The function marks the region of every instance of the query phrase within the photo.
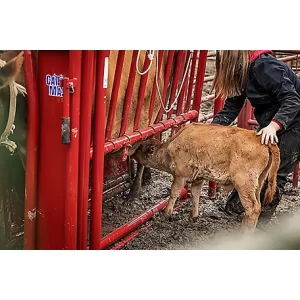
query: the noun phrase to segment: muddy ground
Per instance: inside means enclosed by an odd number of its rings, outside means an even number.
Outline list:
[[[206,183],[203,188],[199,209],[200,217],[194,222],[189,219],[191,208],[191,201],[187,202],[182,209],[175,212],[171,220],[166,220],[161,213],[157,213],[154,218],[145,224],[152,224],[152,226],[146,230],[141,230],[135,239],[126,244],[123,249],[128,250],[140,250],[144,249],[151,250],[182,249],[187,249],[194,248],[199,249],[203,248],[218,235],[224,236],[228,236],[239,229],[242,216],[229,216],[218,210],[218,205],[224,204],[228,194],[221,191],[217,193],[216,199],[208,199],[208,183]],[[104,235],[112,231],[150,208],[158,202],[168,198],[171,184],[172,176],[164,172],[152,170],[152,181],[150,185],[143,186],[142,194],[139,200],[132,202],[126,199],[126,195],[115,198],[104,203],[103,212],[103,223]],[[282,216],[291,215],[300,210],[299,189],[292,189],[291,184],[287,184],[286,192],[277,210],[277,215],[273,217],[270,226],[279,225]],[[206,114],[212,111],[213,107],[213,102],[209,101],[201,104],[201,113]],[[208,60],[206,72],[206,76],[214,74],[214,60]],[[207,83],[204,87],[203,93],[204,97],[210,93],[211,83]]]

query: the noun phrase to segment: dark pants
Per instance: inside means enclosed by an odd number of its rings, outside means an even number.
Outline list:
[[[271,219],[272,215],[275,211],[277,206],[279,203],[286,184],[288,179],[288,176],[299,162],[300,158],[300,124],[299,126],[284,132],[278,136],[278,145],[280,149],[280,165],[277,176],[277,186],[276,193],[269,207],[265,207],[264,211],[261,215],[260,219],[264,218],[267,221]],[[238,192],[234,189],[229,196],[225,207],[225,211],[229,213],[237,213],[239,214],[244,212],[244,210],[239,199]],[[263,204],[264,195],[266,188],[266,181],[261,191],[260,200]]]

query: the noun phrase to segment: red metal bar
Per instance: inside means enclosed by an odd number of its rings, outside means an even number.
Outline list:
[[[152,92],[150,104],[149,111],[149,126],[152,122],[152,118],[154,109],[154,104],[156,100],[160,101],[160,100],[157,96],[156,98],[157,89],[156,78],[156,74],[154,80]],[[160,72],[162,64],[164,52],[163,50],[159,50],[158,69],[157,75],[158,75],[157,81],[159,86],[160,75]]]
[[[153,135],[161,132],[170,128],[175,125],[179,125],[193,119],[197,118],[199,112],[195,111],[190,111],[174,118],[162,121],[156,124],[154,124],[142,130],[136,131],[126,136],[118,137],[120,138],[113,139],[105,143],[104,148],[104,154],[117,151],[121,149],[124,145],[128,144],[133,144],[142,140],[144,140]],[[90,159],[93,155],[93,148],[90,148]]]
[[[131,64],[129,77],[128,81],[128,85],[126,90],[126,94],[124,104],[123,115],[120,133],[120,136],[124,135],[126,131],[130,109],[130,107],[132,99],[133,89],[135,80],[136,72],[136,63],[138,52],[138,50],[134,50],[132,55],[132,59]]]
[[[183,110],[183,101],[186,94],[188,82],[188,76],[189,70],[187,70],[187,73],[185,79],[184,77],[184,81],[181,92],[179,96],[177,105],[176,114],[177,115],[181,114]],[[186,68],[188,68],[190,54],[189,53],[186,57],[186,64],[185,62],[184,66],[183,77],[185,72]]]
[[[216,197],[217,183],[212,181],[210,181],[209,184],[208,196],[211,200],[212,199]],[[214,107],[214,117],[223,107],[224,103],[221,96],[220,96],[215,100]]]
[[[144,226],[137,230],[133,232],[126,237],[119,243],[114,247],[109,250],[119,250],[121,249],[128,243],[132,240],[142,231],[151,228],[153,224],[152,223],[145,226]]]
[[[113,125],[115,117],[117,102],[120,84],[121,78],[124,59],[125,54],[125,50],[119,50],[118,55],[114,79],[112,90],[111,100],[110,101],[108,118],[106,127],[106,131],[105,140],[109,140],[111,136]]]
[[[168,56],[165,69],[164,87],[162,95],[162,99],[165,107],[166,104],[166,96],[170,79],[171,72],[173,63],[173,59],[175,54],[175,51],[174,50],[170,50],[169,52],[168,50]],[[159,122],[161,119],[164,112],[163,107],[161,107],[157,116],[156,119],[155,123]]]
[[[134,120],[134,125],[133,130],[136,130],[139,126],[140,119],[144,101],[144,98],[147,81],[149,73],[149,70],[146,74],[142,75],[141,74],[140,88],[139,86],[138,100],[136,112]],[[146,54],[145,56],[143,68],[142,73],[146,71],[149,66],[151,62]],[[153,66],[154,65],[150,66],[153,67]]]
[[[293,186],[294,188],[298,187],[299,170],[299,163],[298,163],[295,168],[293,172]]]
[[[202,98],[203,85],[204,75],[205,77],[206,62],[208,50],[201,50],[200,53],[198,68],[197,76],[196,80],[195,95],[193,103],[193,110],[200,111],[201,100]]]
[[[111,250],[118,250],[122,248],[129,242],[135,238],[139,233],[141,231],[148,229],[153,226],[153,223],[151,223],[138,229],[134,231],[130,234],[122,241],[116,246],[110,249]],[[182,208],[190,199],[191,198],[186,198],[182,200],[179,205],[174,208],[174,211],[176,211]],[[145,223],[146,221],[142,222]],[[130,224],[132,222],[131,220]],[[112,244],[111,242],[110,244]]]
[[[28,105],[27,144],[26,167],[25,187],[26,191],[25,194],[24,212],[25,210],[24,219],[24,250],[34,250],[36,247],[36,224],[37,202],[37,177],[38,155],[39,114],[38,115],[39,109],[38,102],[37,81],[33,56],[33,52],[26,50],[24,53],[24,71],[27,93],[28,93],[27,100]]]
[[[246,99],[246,102],[238,117],[238,127],[244,128],[247,129],[251,129],[250,125],[248,124],[248,120],[251,119],[252,113],[252,108],[250,103],[248,99]]]
[[[97,130],[94,135],[93,147],[95,150],[92,163],[92,199],[91,203],[90,242],[90,246],[92,250],[99,249],[102,232],[102,204],[103,190],[104,152],[105,130],[106,100],[106,95],[107,85],[105,84],[107,76],[109,51],[105,50],[98,51],[97,66],[96,91],[95,104],[95,120],[94,125]]]
[[[65,146],[68,147],[66,161],[66,173],[65,206],[65,237],[64,248],[75,250],[77,247],[77,220],[78,180],[79,136],[79,123],[80,105],[81,73],[82,51],[71,50],[69,54],[69,70],[70,78],[76,78],[77,80],[75,91],[72,95],[72,99],[70,119],[70,123],[71,143]],[[70,96],[69,91],[64,88],[63,100],[67,99]]]
[[[94,83],[95,61],[95,50],[88,50],[83,52],[83,59],[81,98],[82,99],[80,109],[80,124],[81,132],[80,137],[79,162],[80,160],[79,169],[78,202],[78,215],[77,238],[77,248],[83,250],[87,248],[88,214],[89,179],[90,162],[91,127],[92,113],[92,108],[94,97]]]
[[[179,96],[177,95],[176,94],[176,90],[177,92],[180,82],[180,74],[182,62],[184,54],[184,52],[183,50],[179,50],[177,55],[175,68],[173,81],[172,85],[170,98],[169,100],[168,109],[174,101],[176,96]],[[172,108],[167,114],[167,118],[170,118],[172,115],[174,108]]]
[[[184,112],[187,112],[190,108],[192,96],[193,89],[194,85],[195,75],[196,68],[197,56],[198,51],[194,51],[193,54],[191,69],[191,73],[190,74],[188,90],[187,99],[184,110]]]
[[[276,52],[291,53],[296,54],[300,54],[300,50],[274,50],[272,51]]]
[[[141,215],[133,219],[129,222],[128,223],[123,225],[111,233],[102,238],[100,244],[100,249],[105,249],[112,244],[121,238],[125,235],[133,230],[153,217],[155,213],[159,212],[160,211],[166,207],[169,201],[170,200],[163,200],[157,204],[153,207],[146,211]]]

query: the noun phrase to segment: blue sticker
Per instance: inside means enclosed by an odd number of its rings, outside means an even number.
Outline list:
[[[48,92],[49,96],[58,97],[63,97],[63,88],[59,85],[61,85],[61,80],[63,79],[63,75],[59,75],[53,74],[54,75],[47,74],[46,77],[46,84],[49,88]]]

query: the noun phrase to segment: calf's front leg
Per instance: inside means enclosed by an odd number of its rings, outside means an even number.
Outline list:
[[[165,209],[165,215],[168,219],[171,216],[173,211],[176,200],[179,196],[180,192],[184,185],[184,179],[183,177],[175,176],[174,177],[171,188],[170,198],[168,204]]]

